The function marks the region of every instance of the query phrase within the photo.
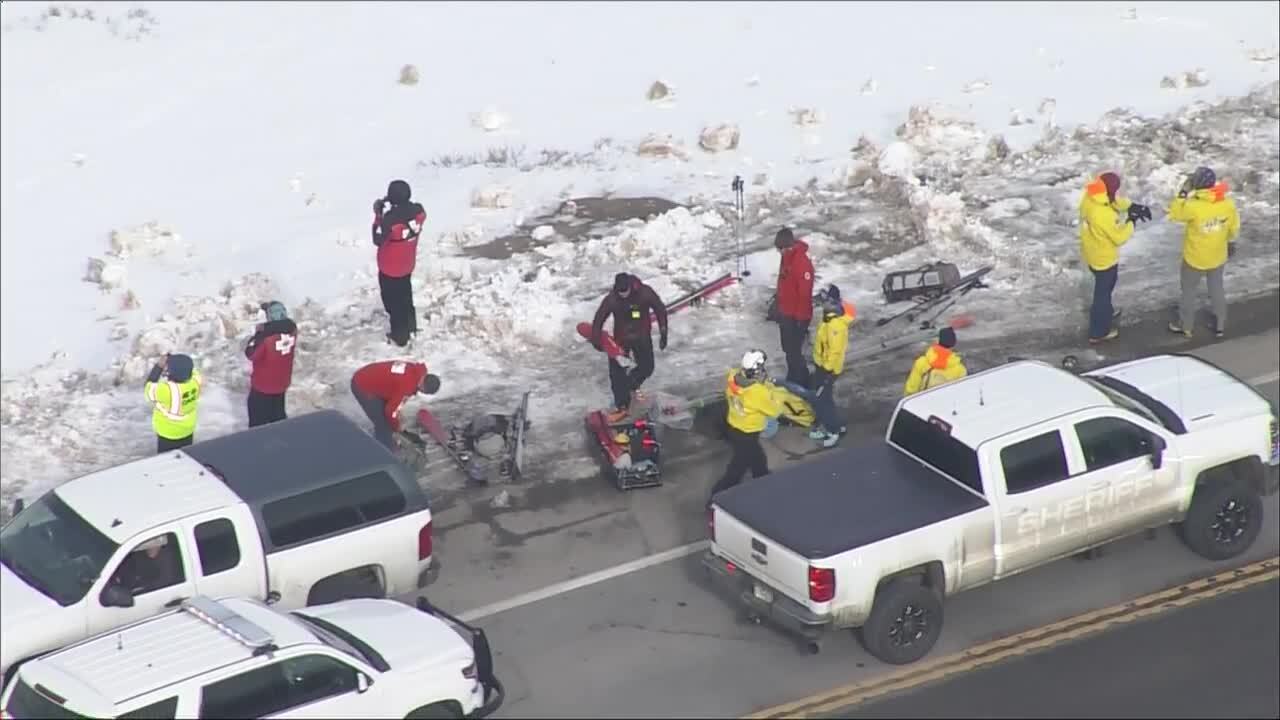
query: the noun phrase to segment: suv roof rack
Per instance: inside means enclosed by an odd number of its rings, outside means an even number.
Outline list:
[[[198,596],[183,601],[181,609],[251,649],[254,655],[269,653],[278,649],[274,642],[274,637],[266,630],[214,600],[203,596]]]

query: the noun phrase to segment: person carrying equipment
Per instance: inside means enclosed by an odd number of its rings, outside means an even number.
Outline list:
[[[152,406],[152,425],[157,438],[157,454],[192,445],[197,422],[197,409],[201,388],[201,375],[190,356],[183,354],[166,354],[153,367],[147,377],[144,387],[145,396]]]
[[[746,471],[750,470],[753,478],[759,478],[769,474],[768,459],[760,442],[761,433],[768,437],[777,431],[778,417],[784,411],[774,395],[766,373],[767,356],[763,350],[753,349],[744,354],[740,368],[730,368],[726,378],[727,429],[732,455],[724,474],[712,487],[708,503],[717,493],[739,484]]]
[[[628,371],[612,357],[608,358],[609,377],[614,404],[605,416],[608,423],[617,423],[628,415],[633,395],[653,372],[655,367],[652,337],[652,319],[656,315],[660,334],[659,349],[665,350],[668,342],[668,313],[665,304],[653,289],[633,275],[621,271],[615,276],[613,288],[602,300],[593,319],[591,341],[596,350],[602,350],[602,326],[609,315],[613,317],[613,337],[618,344],[635,362],[635,367]]]
[[[364,366],[353,374],[351,385],[352,394],[373,425],[375,438],[394,453],[396,446],[393,434],[403,432],[399,413],[405,401],[415,394],[433,395],[440,389],[440,378],[429,373],[424,363],[397,360],[376,362]]]
[[[965,377],[968,371],[958,354],[953,351],[957,341],[955,330],[950,327],[944,327],[939,331],[938,340],[916,359],[907,379],[904,390],[904,397]]]
[[[1224,267],[1235,250],[1234,241],[1240,230],[1240,219],[1234,201],[1227,195],[1228,187],[1225,182],[1218,182],[1214,170],[1201,166],[1189,176],[1168,209],[1168,219],[1185,225],[1180,281],[1181,289],[1179,320],[1169,324],[1169,331],[1191,338],[1196,298],[1202,277],[1207,284],[1215,319],[1215,337],[1224,337],[1228,308],[1224,286]]]
[[[288,317],[286,307],[276,300],[261,304],[261,308],[267,316],[267,322],[257,326],[255,333],[246,345],[244,352],[252,364],[249,395],[247,401],[248,420],[250,428],[286,419],[286,392],[290,386],[297,335],[297,324]]]
[[[845,430],[845,425],[836,407],[834,396],[834,382],[843,371],[848,341],[849,328],[856,318],[856,310],[853,304],[842,300],[839,288],[833,284],[818,294],[822,315],[813,346],[814,371],[811,375],[811,384],[808,396],[802,395],[811,405],[819,422],[809,431],[809,437],[827,447],[831,447],[838,443],[841,435]]]

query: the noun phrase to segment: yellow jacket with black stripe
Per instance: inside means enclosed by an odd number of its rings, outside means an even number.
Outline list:
[[[856,309],[851,302],[843,302],[843,314],[825,313],[816,333],[813,349],[813,358],[816,366],[833,375],[839,375],[844,368],[845,356],[848,344],[849,328],[856,318]]]
[[[727,407],[727,422],[733,428],[745,433],[758,433],[764,430],[767,420],[778,417],[784,410],[775,397],[769,383],[746,378],[739,368],[733,368],[727,373],[725,394]]]
[[[180,440],[191,436],[195,431],[197,419],[197,407],[200,394],[202,377],[198,369],[193,369],[191,377],[183,382],[176,382],[163,375],[155,380],[147,380],[144,390],[146,398],[152,405],[152,423],[155,433],[160,437],[171,440]]]

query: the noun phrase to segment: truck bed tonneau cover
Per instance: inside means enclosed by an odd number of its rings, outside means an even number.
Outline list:
[[[816,460],[784,468],[758,479],[750,479],[715,496],[714,504],[762,536],[809,559],[828,557],[982,508],[988,502],[883,442],[840,450]]]

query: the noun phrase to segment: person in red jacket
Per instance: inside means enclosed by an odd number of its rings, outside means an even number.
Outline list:
[[[784,227],[775,236],[775,247],[781,255],[777,285],[777,307],[781,346],[785,355],[788,381],[805,387],[809,386],[809,373],[803,351],[803,347],[813,315],[813,300],[814,268],[807,253],[808,245],[802,240],[797,240],[791,229]]]
[[[294,321],[288,317],[286,307],[278,301],[271,301],[260,305],[267,317],[267,322],[257,326],[255,333],[243,351],[252,364],[250,387],[247,404],[250,428],[286,419],[286,393],[291,382],[295,347],[297,340],[297,327]]]
[[[398,414],[406,400],[418,393],[429,395],[435,394],[440,389],[440,379],[436,375],[428,373],[426,364],[398,360],[371,363],[357,370],[352,377],[351,388],[354,397],[373,424],[375,438],[394,453],[396,449],[393,434],[403,430]]]
[[[376,199],[373,208],[375,215],[372,227],[372,240],[377,249],[377,263],[381,298],[390,323],[389,341],[403,348],[408,344],[411,335],[417,332],[416,313],[413,301],[411,277],[416,264],[417,243],[426,219],[425,211],[421,205],[411,201],[411,188],[405,180],[394,180],[389,184],[386,197]]]

